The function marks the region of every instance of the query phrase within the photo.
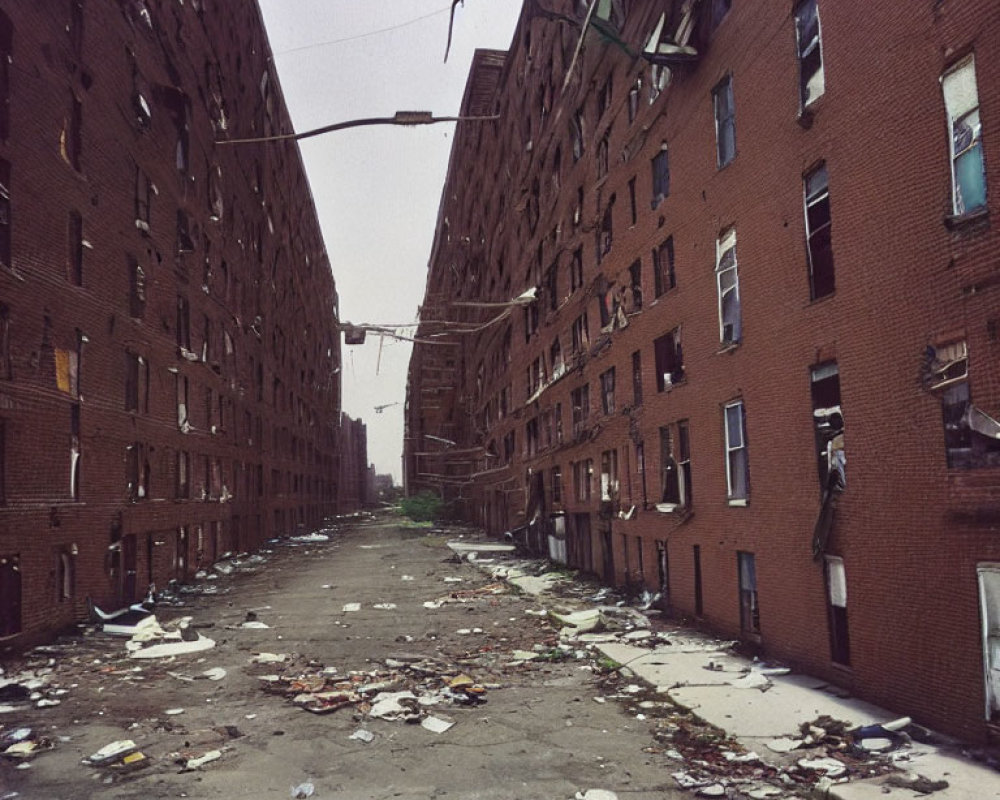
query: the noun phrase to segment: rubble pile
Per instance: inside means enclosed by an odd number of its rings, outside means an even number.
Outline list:
[[[457,668],[447,666],[434,659],[404,654],[385,659],[384,668],[365,671],[351,671],[341,675],[336,668],[310,662],[300,668],[288,667],[282,673],[258,676],[264,692],[284,697],[304,710],[317,714],[328,714],[347,708],[354,709],[355,719],[374,718],[420,723],[428,719],[430,707],[439,705],[477,706],[486,702],[487,687],[498,688],[496,684],[483,685]],[[271,658],[257,659],[257,663],[281,663],[278,656],[268,654]]]

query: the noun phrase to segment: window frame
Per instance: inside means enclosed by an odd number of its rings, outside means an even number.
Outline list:
[[[948,127],[951,186],[951,216],[962,217],[985,212],[988,208],[988,187],[986,181],[986,168],[983,150],[983,138],[980,111],[981,105],[979,95],[974,53],[971,53],[954,64],[941,75],[941,81]],[[960,174],[957,168],[958,162],[975,151],[979,151],[977,162],[982,183],[981,200],[970,207],[963,198]],[[975,116],[975,127],[971,131],[972,141],[960,152],[956,152],[956,126]],[[967,104],[956,106],[962,87],[953,92],[949,89],[966,69],[972,74],[965,89]]]
[[[825,162],[821,162],[803,176],[803,200],[806,240],[807,259],[809,271],[810,299],[817,300],[835,293],[836,286],[832,244],[832,214],[830,206],[829,178]],[[826,210],[825,220],[814,227],[811,211],[822,207],[825,202]],[[822,175],[822,187],[810,189],[811,183]],[[823,265],[824,273],[818,277],[817,263]],[[819,254],[825,254],[825,260],[821,258]]]
[[[716,242],[716,276],[719,322],[719,331],[720,343],[723,347],[737,345],[742,341],[742,310],[739,286],[738,259],[736,252],[737,239],[735,225],[722,232]],[[735,293],[736,322],[727,323],[725,315],[725,298],[731,292]],[[733,273],[732,285],[724,290],[723,285],[723,276],[729,272]],[[731,265],[723,266],[723,260],[728,252],[733,253]],[[727,325],[733,328],[731,335],[727,337],[726,332]]]
[[[724,435],[726,466],[727,501],[730,506],[742,506],[748,503],[750,488],[748,446],[747,442],[745,405],[743,399],[736,399],[725,404],[723,408]],[[740,459],[742,463],[744,482],[741,494],[737,494],[734,486],[735,468],[736,459]],[[739,443],[734,443],[733,431],[730,422],[730,409],[738,409],[739,433]]]
[[[725,76],[712,90],[713,107],[716,133],[716,142],[717,168],[721,169],[727,166],[735,160],[737,153],[735,117],[735,105],[732,73]],[[724,132],[728,132],[728,139],[724,136]]]
[[[805,111],[825,93],[825,73],[822,52],[822,36],[818,0],[802,0],[796,6],[794,11],[797,61],[799,72],[799,102],[800,114]],[[808,16],[815,19],[815,34],[806,41],[804,36],[810,19],[803,15],[803,11],[811,8],[812,13]],[[819,75],[818,92],[814,95],[809,94],[810,82]],[[807,74],[806,69],[807,62],[816,53],[817,63]]]

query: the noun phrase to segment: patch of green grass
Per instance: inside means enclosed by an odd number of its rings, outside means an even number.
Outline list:
[[[440,518],[443,511],[443,501],[438,495],[429,491],[424,491],[417,494],[403,498],[400,505],[403,514],[416,522],[432,522]]]

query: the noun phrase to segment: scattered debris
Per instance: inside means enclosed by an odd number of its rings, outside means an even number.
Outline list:
[[[304,800],[313,796],[315,789],[313,783],[305,782],[291,789],[291,797],[297,800]]]
[[[421,723],[422,727],[434,733],[441,734],[453,727],[455,723],[440,717],[432,716],[426,716]]]
[[[361,741],[365,743],[369,743],[373,741],[375,737],[373,733],[365,729],[357,729],[349,738],[349,739]]]

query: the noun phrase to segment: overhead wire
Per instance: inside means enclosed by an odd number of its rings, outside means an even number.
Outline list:
[[[348,37],[294,47],[275,53],[276,57],[317,48],[329,46],[358,40],[404,28],[425,20],[451,11],[452,7],[446,7],[416,18],[384,28]]]

